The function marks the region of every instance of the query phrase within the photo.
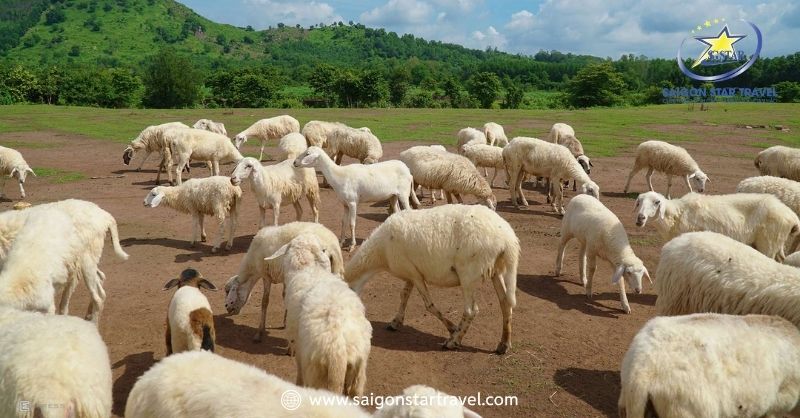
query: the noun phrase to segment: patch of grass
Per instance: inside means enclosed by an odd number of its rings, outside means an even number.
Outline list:
[[[57,148],[60,146],[55,144],[43,142],[35,142],[12,140],[5,140],[0,143],[2,146],[16,149],[20,148],[37,149],[44,149]]]
[[[775,145],[774,143],[763,142],[761,141],[756,141],[758,142],[753,142],[748,145],[750,145],[754,147],[763,148],[765,149],[771,147]]]
[[[35,174],[39,177],[47,178],[51,183],[62,184],[83,180],[87,176],[80,172],[68,171],[53,168],[39,167],[34,169]]]

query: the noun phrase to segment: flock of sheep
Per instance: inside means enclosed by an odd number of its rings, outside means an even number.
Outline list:
[[[548,204],[563,217],[554,274],[561,275],[567,242],[577,238],[580,249],[578,271],[589,298],[598,256],[612,265],[623,311],[630,313],[625,284],[639,294],[645,278],[656,285],[658,317],[651,320],[638,332],[622,362],[619,410],[622,417],[774,417],[794,410],[800,399],[800,253],[792,254],[800,244],[800,149],[772,147],[758,154],[754,164],[763,176],[743,179],[734,195],[702,196],[709,179],[685,149],[658,140],[640,143],[624,192],[636,174],[645,168],[649,191],[638,196],[635,204],[637,227],[651,222],[666,241],[654,276],[634,253],[620,219],[600,201],[600,188],[589,176],[592,164],[571,126],[555,123],[546,140],[523,137],[508,140],[502,126],[495,123],[459,130],[455,154],[438,145],[410,147],[395,160],[384,160],[380,142],[369,128],[353,128],[340,123],[311,121],[301,129],[298,120],[286,115],[258,121],[230,140],[223,125],[203,118],[192,127],[177,122],[147,127],[122,153],[127,166],[137,153],[161,155],[156,185],[144,198],[145,207],[166,206],[193,217],[192,244],[206,240],[204,217],[214,216],[219,228],[211,251],[219,251],[227,224],[227,249],[231,249],[242,201],[242,182],[247,181],[260,210],[260,225],[238,270],[224,285],[226,311],[238,315],[259,279],[264,285],[256,342],[264,337],[271,284],[283,284],[288,351],[297,360],[296,386],[258,369],[213,354],[216,337],[211,306],[200,289],[217,290],[193,268],[166,283],[163,290],[177,288],[167,310],[166,344],[168,356],[140,377],[128,397],[125,417],[287,416],[280,395],[291,388],[304,400],[314,396],[363,396],[373,331],[358,293],[369,279],[382,270],[405,282],[399,310],[388,328],[402,327],[409,295],[416,288],[428,312],[441,321],[449,333],[443,347],[457,349],[478,311],[474,293],[484,278],[492,282],[503,314],[503,329],[496,353],[511,351],[511,323],[521,245],[512,227],[494,211],[498,202],[492,191],[498,172],[504,171],[513,206],[527,206],[522,181],[547,179]],[[30,401],[29,416],[52,416],[46,405],[56,403],[71,417],[109,417],[111,412],[111,374],[106,346],[92,324],[68,315],[70,296],[80,281],[87,286],[92,300],[85,318],[97,324],[105,301],[104,274],[98,267],[106,234],[110,233],[116,255],[125,260],[114,217],[93,203],[73,199],[0,213],[0,417],[19,414],[18,401]],[[390,216],[371,233],[345,265],[341,250],[356,248],[355,226],[358,204],[387,201]],[[478,417],[462,405],[397,405],[377,410],[375,417]],[[317,170],[345,209],[339,237],[318,222],[320,194]],[[427,286],[461,287],[465,308],[459,324],[449,321],[433,302]],[[16,178],[23,198],[25,176],[33,171],[17,151],[0,146],[0,175]],[[291,416],[369,417],[358,405],[320,406],[306,401]],[[238,150],[250,137],[260,141],[262,154],[267,141],[278,141],[281,162],[265,166],[257,159],[243,156]],[[206,162],[212,176],[181,179],[191,160]],[[449,203],[422,210],[417,193],[427,188],[434,203],[437,191]],[[669,176],[666,197],[652,190],[651,175],[657,171]],[[672,175],[682,178],[690,192],[681,198],[669,199]],[[279,225],[281,203],[294,205],[297,221]],[[402,395],[448,396],[430,387],[411,386]],[[571,179],[577,195],[563,205],[563,189]],[[301,222],[303,197],[311,207],[313,222]],[[463,205],[462,195],[473,195],[481,205]],[[219,165],[234,163],[230,176],[221,176]],[[159,186],[162,169],[174,185]],[[345,154],[361,163],[342,165]],[[267,207],[274,211],[271,224],[266,217]]]

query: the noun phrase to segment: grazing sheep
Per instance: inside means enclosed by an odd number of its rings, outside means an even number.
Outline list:
[[[440,190],[433,189],[431,192],[431,201],[434,205],[436,201],[436,192],[439,191],[439,199],[444,200],[445,198],[443,190],[439,189]],[[441,145],[431,145],[428,147],[432,150],[443,153],[448,153],[447,149]],[[416,192],[422,194],[422,185],[418,184],[417,183]]]
[[[493,283],[503,314],[503,333],[496,353],[503,354],[510,348],[511,318],[512,310],[516,303],[516,284],[518,261],[520,251],[519,240],[508,222],[491,210],[480,206],[446,205],[434,208],[396,213],[376,228],[346,265],[345,280],[358,292],[369,279],[380,271],[386,271],[406,282],[401,298],[400,309],[388,328],[395,330],[403,323],[406,305],[412,289],[416,287],[423,299],[427,310],[443,323],[451,334],[444,344],[445,348],[457,348],[478,311],[474,293],[483,279],[488,278]],[[464,315],[458,327],[444,317],[434,304],[428,291],[428,284],[444,287],[461,287],[465,301]]]
[[[219,122],[215,122],[209,119],[199,119],[192,127],[192,128],[205,130],[217,133],[222,135],[227,136],[227,132],[223,123]]]
[[[401,395],[393,398],[392,401],[384,400],[385,406],[379,409],[373,414],[373,418],[481,418],[481,416],[465,407],[458,398],[424,385],[413,385],[403,390]]]
[[[483,125],[483,132],[486,137],[487,141],[489,145],[494,145],[500,147],[505,147],[508,143],[508,139],[502,126],[493,122],[489,122]]]
[[[479,173],[477,169],[466,157],[448,152],[443,153],[427,146],[416,146],[400,153],[399,160],[407,165],[416,184],[421,185],[432,190],[443,190],[446,194],[448,203],[452,203],[452,198],[454,194],[459,203],[463,203],[461,194],[471,194],[494,211],[496,204],[496,199],[487,180]]]
[[[751,314],[777,315],[790,321],[800,328],[800,311],[797,305],[800,295],[800,272],[797,268],[781,264],[765,256],[749,246],[715,232],[693,232],[680,235],[664,245],[657,269],[655,287],[657,295],[656,308],[659,315],[681,315],[694,313],[711,312],[740,315]]]
[[[37,175],[18,151],[10,148],[0,146],[0,198],[4,197],[5,183],[8,177],[16,177],[18,181],[21,198],[25,199],[26,195],[23,185],[29,172],[35,176]]]
[[[206,236],[203,222],[205,215],[214,216],[219,224],[219,230],[212,248],[212,252],[216,252],[220,245],[224,234],[225,222],[227,216],[229,234],[226,249],[231,249],[235,230],[238,218],[242,192],[240,187],[231,184],[230,178],[222,176],[214,176],[201,179],[191,179],[179,186],[158,186],[152,189],[144,199],[144,206],[155,208],[163,201],[165,205],[179,212],[191,214],[193,219],[193,231],[190,243],[193,247],[197,241],[199,230],[201,241],[205,242]]]
[[[246,417],[303,417],[326,418],[370,418],[368,414],[345,398],[326,391],[299,387],[255,367],[205,351],[192,351],[169,356],[160,361],[137,380],[129,395],[125,409],[125,418],[173,418],[192,417],[215,418]],[[286,409],[287,401],[293,400],[286,395],[298,395],[297,409],[290,411]],[[320,402],[311,402],[314,397]]]
[[[285,277],[288,308],[287,335],[295,342],[289,346],[296,347],[297,384],[319,389],[324,389],[351,397],[363,395],[366,382],[366,368],[371,346],[372,326],[365,316],[365,308],[358,296],[337,276],[331,273],[330,259],[321,242],[313,235],[302,234],[283,246],[265,260],[270,264],[280,264]]]
[[[286,135],[279,140],[278,147],[280,151],[278,158],[281,161],[289,159],[293,160],[307,148],[306,138],[301,133],[293,132]]]
[[[346,226],[348,219],[351,232],[351,243],[349,247],[349,252],[353,250],[356,244],[355,231],[357,212],[357,206],[359,202],[377,202],[390,199],[390,206],[399,212],[398,201],[403,210],[410,208],[409,197],[413,200],[415,205],[419,207],[419,202],[412,192],[413,179],[407,166],[400,161],[392,160],[368,165],[358,164],[339,166],[319,147],[311,146],[293,162],[295,167],[313,167],[322,171],[324,177],[329,182],[336,193],[339,200],[346,209],[342,221],[342,227],[340,238],[344,243]]]
[[[327,147],[327,141],[335,135],[340,130],[344,130],[347,126],[338,122],[312,121],[305,124],[301,132],[307,140],[307,146]]]
[[[169,145],[171,154],[175,157],[176,163],[175,173],[177,178],[177,185],[182,184],[182,172],[191,159],[211,161],[211,175],[216,176],[220,175],[219,163],[239,162],[243,157],[226,136],[208,131],[196,129],[175,128],[167,130],[163,134]],[[171,170],[171,159],[168,164]]]
[[[238,150],[250,137],[254,137],[260,140],[260,148],[259,161],[263,160],[263,154],[264,148],[268,140],[272,139],[276,140],[294,132],[300,132],[299,122],[294,118],[288,115],[281,115],[275,117],[259,120],[243,131],[236,135],[234,140],[235,146]]]
[[[679,199],[670,200],[655,192],[648,192],[640,195],[636,200],[637,226],[643,227],[649,219],[655,219],[655,226],[664,240],[668,240],[682,233],[697,231],[711,231],[723,234],[745,244],[749,245],[771,258],[782,260],[784,256],[784,246],[788,239],[797,235],[800,230],[800,220],[794,212],[772,195],[743,193],[709,196],[690,193]]]
[[[107,349],[96,328],[82,320],[69,316],[55,316],[0,307],[0,417],[51,417],[106,418],[111,416],[112,402],[112,373]],[[23,404],[28,407],[27,411],[22,409]]]
[[[197,270],[190,268],[181,272],[180,276],[167,282],[161,290],[165,291],[177,286],[178,290],[174,293],[169,305],[165,338],[167,355],[184,351],[197,350],[207,350],[213,352],[215,348],[215,334],[213,314],[208,299],[201,293],[200,288],[216,291],[217,289],[212,283],[203,278]]]
[[[462,146],[463,155],[467,158],[477,167],[483,167],[485,175],[488,179],[487,167],[494,167],[494,174],[490,182],[490,186],[493,187],[497,175],[500,170],[505,170],[505,167],[502,154],[502,148],[486,144],[474,143],[470,143]]]
[[[548,141],[554,143],[564,146],[571,152],[583,169],[586,174],[590,174],[593,165],[590,160],[585,154],[581,143],[575,136],[574,130],[571,126],[561,123],[557,123],[552,126],[548,136]],[[573,191],[576,191],[576,182],[573,180]],[[549,178],[548,180],[548,189],[549,187]]]
[[[171,122],[158,125],[152,125],[145,128],[131,143],[125,150],[123,154],[123,162],[127,167],[137,151],[144,150],[146,154],[135,171],[140,171],[144,163],[152,152],[158,152],[161,157],[156,180],[156,186],[160,183],[161,170],[166,170],[170,184],[172,181],[172,175],[169,171],[172,157],[167,139],[164,135],[165,131],[175,128],[188,128],[190,127],[180,122]]]
[[[481,131],[470,127],[462,129],[457,133],[457,140],[456,149],[458,154],[463,154],[463,146],[469,143],[488,144],[487,139],[485,134]]]
[[[635,254],[629,243],[624,227],[618,218],[598,200],[588,195],[577,195],[568,203],[561,227],[561,237],[557,254],[555,276],[560,276],[567,243],[575,237],[580,243],[579,270],[581,280],[585,288],[587,297],[592,298],[592,279],[595,272],[597,255],[609,262],[614,270],[612,284],[619,282],[621,303],[625,313],[630,313],[631,309],[626,296],[623,277],[638,295],[642,289],[642,276],[646,277],[651,281],[649,273],[641,260]],[[588,279],[587,276],[587,258],[588,260]]]
[[[698,165],[685,149],[662,141],[651,140],[642,143],[637,147],[635,163],[627,179],[624,189],[624,193],[628,192],[631,180],[642,169],[647,168],[646,178],[650,192],[654,190],[651,179],[654,171],[663,172],[667,177],[667,198],[671,198],[670,191],[673,176],[679,176],[683,178],[690,193],[696,190],[701,193],[705,190],[706,182],[710,182],[708,176],[700,170]]]
[[[336,236],[324,226],[318,223],[298,222],[293,222],[279,226],[263,227],[254,237],[240,265],[237,275],[231,277],[225,285],[225,304],[227,313],[237,315],[248,300],[255,285],[260,278],[264,289],[262,294],[260,323],[259,328],[253,339],[258,342],[262,339],[266,326],[266,314],[270,296],[271,285],[284,282],[283,272],[276,268],[267,268],[264,258],[268,257],[299,234],[315,234],[330,258],[331,272],[336,275],[343,276],[344,266],[339,242]],[[284,315],[284,325],[287,320]]]
[[[761,315],[738,316],[705,313],[676,317],[657,317],[647,322],[634,338],[624,358],[621,369],[621,391],[618,404],[620,417],[626,418],[653,416],[664,418],[717,417],[773,417],[784,416],[793,410],[800,399],[800,333],[792,323],[778,317]]]
[[[280,205],[284,199],[292,203],[295,209],[298,222],[302,217],[302,207],[299,201],[301,197],[305,196],[310,204],[314,218],[314,222],[318,222],[319,215],[318,208],[320,202],[319,195],[319,187],[314,170],[294,167],[292,160],[286,160],[272,166],[262,166],[260,162],[254,158],[246,157],[237,164],[230,178],[231,183],[238,186],[243,179],[250,178],[250,187],[256,197],[260,212],[259,229],[267,225],[266,209],[269,205],[273,210],[273,225],[278,225],[280,212]]]
[[[555,196],[552,200],[553,211],[564,214],[563,193],[560,186],[561,180],[575,179],[580,185],[580,192],[599,198],[599,186],[592,181],[569,151],[563,146],[533,138],[516,137],[502,151],[508,177],[512,203],[519,209],[520,200],[524,206],[528,205],[521,187],[524,173],[550,178],[555,181],[555,185],[548,190],[548,197],[551,190],[555,189]]]
[[[372,164],[378,161],[383,155],[382,147],[377,137],[370,132],[345,126],[341,126],[328,136],[324,146],[331,157],[337,164],[341,164],[343,155],[346,155],[356,159],[363,164]]]
[[[766,175],[790,179],[796,181],[800,181],[800,149],[783,146],[774,146],[761,151],[754,160],[754,164],[762,176]]]

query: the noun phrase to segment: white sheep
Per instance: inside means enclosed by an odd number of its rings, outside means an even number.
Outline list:
[[[400,153],[399,160],[407,165],[416,184],[421,185],[432,190],[440,189],[446,194],[448,203],[452,203],[452,198],[454,194],[459,203],[463,203],[461,194],[471,194],[490,208],[494,210],[496,206],[496,199],[487,180],[479,173],[477,169],[466,157],[452,153],[439,151],[427,146],[414,146]]]
[[[295,350],[298,371],[297,384],[314,388],[323,389],[353,397],[363,395],[366,382],[366,370],[371,346],[372,326],[365,316],[365,308],[358,296],[337,276],[331,273],[330,258],[316,235],[302,234],[264,260],[271,264],[280,264],[285,277],[288,310],[287,333]]]
[[[279,162],[288,159],[293,160],[307,148],[307,143],[305,138],[301,133],[293,132],[282,137],[279,141],[278,147],[280,151],[278,158]]]
[[[205,242],[206,236],[203,222],[205,215],[214,216],[219,224],[219,230],[212,248],[212,252],[216,252],[220,245],[224,234],[225,222],[227,217],[229,234],[226,249],[232,248],[234,234],[238,219],[242,192],[240,187],[232,184],[230,178],[222,176],[215,176],[201,179],[191,179],[178,186],[157,186],[148,193],[144,200],[144,206],[154,208],[163,202],[167,206],[179,212],[191,214],[193,219],[193,231],[190,243],[193,247],[198,239],[198,230],[200,234],[200,240]]]
[[[225,358],[206,351],[192,351],[169,356],[158,362],[139,378],[129,394],[125,410],[125,418],[167,418],[190,417],[217,418],[244,417],[267,417],[370,418],[368,414],[344,397],[326,391],[299,387],[255,367]],[[294,400],[297,406],[294,410],[287,410],[286,405],[294,406]]]
[[[431,192],[431,200],[434,205],[436,201],[436,192],[438,191],[441,200],[445,199],[444,191],[440,189],[439,190],[433,189]],[[447,149],[442,145],[435,144],[429,146],[432,150],[443,153],[448,153]],[[418,184],[417,183],[416,192],[422,194],[422,185]]]
[[[574,130],[571,126],[563,123],[557,123],[552,126],[548,136],[548,141],[554,143],[564,146],[570,151],[587,174],[591,174],[591,168],[593,165],[590,160],[585,154],[584,150],[580,141],[576,138]],[[576,191],[576,182],[573,181],[573,191]],[[549,186],[549,178],[548,180],[548,188]]]
[[[740,315],[751,314],[778,315],[788,320],[800,328],[800,311],[796,302],[800,296],[800,272],[797,268],[776,262],[747,245],[715,232],[692,232],[681,235],[664,244],[656,273],[655,289],[657,294],[656,309],[659,315],[681,315],[694,313],[711,312]]]
[[[171,122],[163,124],[149,126],[142,130],[139,134],[124,151],[123,156],[123,162],[127,167],[137,152],[142,150],[146,153],[135,171],[140,171],[144,163],[152,153],[157,152],[161,157],[156,180],[156,184],[159,184],[162,169],[167,171],[169,181],[172,182],[172,175],[169,171],[172,157],[167,140],[164,134],[165,130],[176,128],[188,128],[190,127],[180,122]]]
[[[341,250],[338,239],[331,231],[321,224],[304,222],[293,222],[279,226],[263,227],[254,237],[239,267],[238,273],[229,279],[225,285],[225,304],[227,313],[237,315],[248,300],[255,284],[261,279],[264,289],[262,294],[260,323],[259,328],[253,339],[258,342],[262,339],[266,326],[266,315],[271,287],[272,284],[284,283],[283,272],[276,268],[267,268],[264,258],[268,257],[299,234],[314,234],[323,245],[330,258],[331,272],[343,277],[344,267]],[[284,325],[287,320],[284,316]]]
[[[314,120],[309,122],[304,125],[301,132],[307,140],[307,146],[327,147],[327,141],[339,131],[348,127],[340,122],[332,122],[318,121]]]
[[[671,198],[670,193],[672,182],[672,176],[679,176],[684,179],[689,192],[695,191],[702,193],[710,180],[706,174],[700,170],[699,166],[685,149],[662,141],[651,140],[642,143],[637,147],[635,163],[627,179],[624,189],[624,193],[628,192],[631,180],[641,170],[647,168],[646,178],[650,192],[654,190],[651,179],[654,171],[663,172],[667,177],[667,198]]]
[[[191,159],[207,161],[211,161],[211,175],[216,176],[220,175],[219,163],[239,162],[243,157],[226,136],[204,130],[189,128],[173,128],[166,130],[163,134],[169,145],[170,152],[175,161],[175,171],[178,186],[182,183],[182,172]],[[171,170],[172,158],[167,162]]]
[[[7,308],[0,308],[0,375],[2,379],[0,386],[0,417],[57,417],[104,418],[111,416],[112,402],[112,374],[107,348],[95,327],[88,323],[75,317],[46,315]]]
[[[643,227],[649,219],[654,219],[656,228],[664,240],[668,240],[682,233],[697,231],[711,231],[726,235],[745,244],[749,245],[771,258],[782,260],[784,256],[784,246],[788,239],[797,235],[800,230],[800,220],[794,212],[772,195],[743,193],[708,196],[690,193],[679,199],[670,200],[655,192],[640,194],[636,201],[635,208],[637,215],[636,226]]]
[[[370,132],[345,126],[339,126],[332,134],[328,136],[324,146],[330,156],[337,164],[341,164],[344,155],[357,159],[361,164],[372,164],[378,161],[383,155],[382,147],[377,137]]]
[[[483,167],[485,174],[488,179],[488,174],[486,174],[487,167],[491,167],[494,168],[494,173],[490,182],[490,186],[493,187],[497,175],[500,170],[505,170],[505,166],[502,154],[502,148],[486,144],[474,143],[464,144],[462,148],[462,154],[472,162],[477,167]]]
[[[557,253],[555,276],[561,275],[566,244],[574,238],[580,242],[579,269],[580,277],[588,297],[592,298],[592,280],[596,267],[596,260],[598,256],[609,262],[614,270],[611,284],[619,284],[620,299],[625,313],[630,313],[631,309],[626,296],[623,277],[638,295],[642,289],[642,277],[646,277],[651,281],[649,273],[641,260],[635,254],[629,243],[628,237],[620,220],[598,200],[588,195],[577,195],[568,203],[561,227],[561,236]]]
[[[457,139],[456,149],[458,154],[463,154],[463,146],[469,143],[488,144],[487,139],[485,134],[481,131],[471,127],[467,127],[460,130],[456,135]]]
[[[768,176],[761,176],[747,178],[741,181],[736,188],[737,193],[765,193],[773,195],[792,210],[800,217],[800,183],[793,180],[778,177]],[[791,249],[797,248],[799,243],[796,238],[795,242],[790,244]],[[800,239],[800,234],[797,238]]]
[[[508,222],[491,210],[481,206],[445,205],[434,208],[396,213],[375,229],[356,254],[350,259],[345,269],[345,280],[358,292],[368,280],[380,271],[386,271],[406,282],[401,298],[401,307],[388,328],[397,329],[403,322],[406,305],[412,289],[416,287],[423,299],[427,310],[442,322],[450,333],[443,347],[457,348],[478,311],[474,294],[483,278],[491,280],[497,295],[503,315],[503,330],[501,340],[496,351],[501,354],[510,349],[511,315],[516,302],[516,285],[518,262],[520,251],[519,240]],[[465,308],[461,323],[457,326],[444,317],[434,304],[428,291],[428,284],[443,287],[461,287],[465,301]]]
[[[280,205],[285,200],[292,203],[295,209],[298,221],[301,220],[303,210],[299,201],[304,195],[310,204],[315,223],[319,221],[318,207],[320,203],[319,188],[314,170],[294,167],[293,160],[286,160],[272,166],[262,166],[260,162],[254,158],[246,157],[236,165],[230,178],[231,184],[238,185],[246,178],[250,178],[250,186],[256,197],[260,212],[259,229],[267,225],[266,209],[269,205],[273,210],[273,225],[278,225],[280,212]]]
[[[483,132],[486,137],[488,144],[500,147],[505,147],[508,143],[508,139],[502,126],[493,122],[489,122],[483,125]]]
[[[205,130],[217,133],[222,135],[227,136],[227,132],[223,123],[219,122],[215,122],[209,119],[199,119],[192,127],[192,128]]]
[[[201,293],[200,288],[216,291],[216,287],[202,276],[197,270],[189,268],[182,271],[179,277],[168,281],[161,290],[165,291],[174,287],[178,287],[169,304],[165,338],[167,355],[180,352],[201,349],[215,352],[215,333],[213,313],[207,298]]]
[[[676,317],[657,317],[647,322],[634,338],[623,360],[621,368],[621,388],[619,400],[619,416],[623,418],[654,416],[665,418],[708,417],[779,417],[792,412],[800,399],[800,333],[792,323],[774,316],[756,315],[739,316],[703,313]]]
[[[548,202],[550,192],[555,188],[555,196],[552,200],[553,211],[564,214],[563,193],[559,183],[563,180],[573,179],[579,182],[581,194],[587,194],[599,199],[599,186],[590,179],[568,149],[559,145],[534,138],[516,137],[503,149],[502,153],[508,177],[512,203],[519,209],[520,200],[524,206],[528,205],[521,187],[524,173],[554,179],[553,186],[548,191]]]
[[[353,250],[356,244],[355,230],[358,202],[377,202],[390,199],[390,208],[399,211],[398,201],[403,210],[410,208],[409,197],[416,206],[420,206],[412,187],[413,179],[408,167],[400,161],[392,160],[368,165],[358,164],[339,166],[319,147],[311,146],[293,162],[295,167],[313,167],[320,170],[336,193],[339,200],[347,209],[343,215],[340,239],[345,240],[346,223],[349,221],[351,240],[349,251]]]
[[[401,395],[383,401],[384,405],[373,414],[373,418],[482,418],[478,414],[465,407],[463,402],[458,398],[424,385],[413,385],[403,390]]]
[[[4,197],[5,183],[7,178],[12,178],[16,177],[18,181],[21,197],[25,199],[26,195],[23,185],[29,172],[35,176],[37,175],[18,151],[10,148],[0,146],[0,198]]]
[[[259,161],[263,159],[264,148],[268,140],[272,139],[277,140],[293,132],[300,132],[300,128],[298,120],[288,115],[282,115],[274,117],[259,120],[243,131],[236,135],[234,139],[235,146],[238,150],[250,137],[254,137],[260,140],[260,148]]]
[[[755,166],[761,174],[790,179],[796,181],[800,181],[800,149],[783,146],[773,146],[762,151],[758,154],[754,161]]]

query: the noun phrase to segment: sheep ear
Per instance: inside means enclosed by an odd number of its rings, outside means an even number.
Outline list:
[[[288,243],[281,247],[274,253],[270,256],[265,258],[264,261],[268,262],[280,257],[286,254],[288,247]]]
[[[710,178],[708,177],[707,176],[705,181],[707,182],[711,182]]]
[[[224,288],[226,294],[229,293],[235,281],[238,282],[238,275],[234,275],[225,283]]]
[[[653,283],[654,284],[652,279],[649,273],[649,272],[646,267],[643,267],[645,276],[648,280],[652,287]]]
[[[665,217],[666,206],[665,202],[663,202],[659,205],[658,209],[658,213],[661,220],[662,218],[662,221]]]
[[[463,410],[463,418],[482,418],[482,416],[471,410],[464,407]]]
[[[29,167],[26,167],[26,171],[29,172],[35,176],[33,177],[37,177],[37,176],[33,169]]]
[[[198,287],[207,289],[208,290],[212,291],[216,291],[219,289],[212,283],[205,279],[200,279],[198,283]]]
[[[612,277],[612,284],[617,284],[622,277],[624,273],[625,269],[625,265],[621,265],[616,268],[616,269]]]
[[[696,173],[694,173],[690,175],[689,174],[688,178],[691,179],[695,177],[696,177]]]
[[[151,202],[151,207],[155,208],[156,207],[158,206],[163,199],[164,198],[164,194],[162,193],[160,193],[154,197]]]
[[[594,167],[592,162],[590,161],[589,160],[589,165],[590,167]]]
[[[181,279],[175,278],[170,280],[163,286],[162,291],[165,291],[170,289],[179,285]]]

